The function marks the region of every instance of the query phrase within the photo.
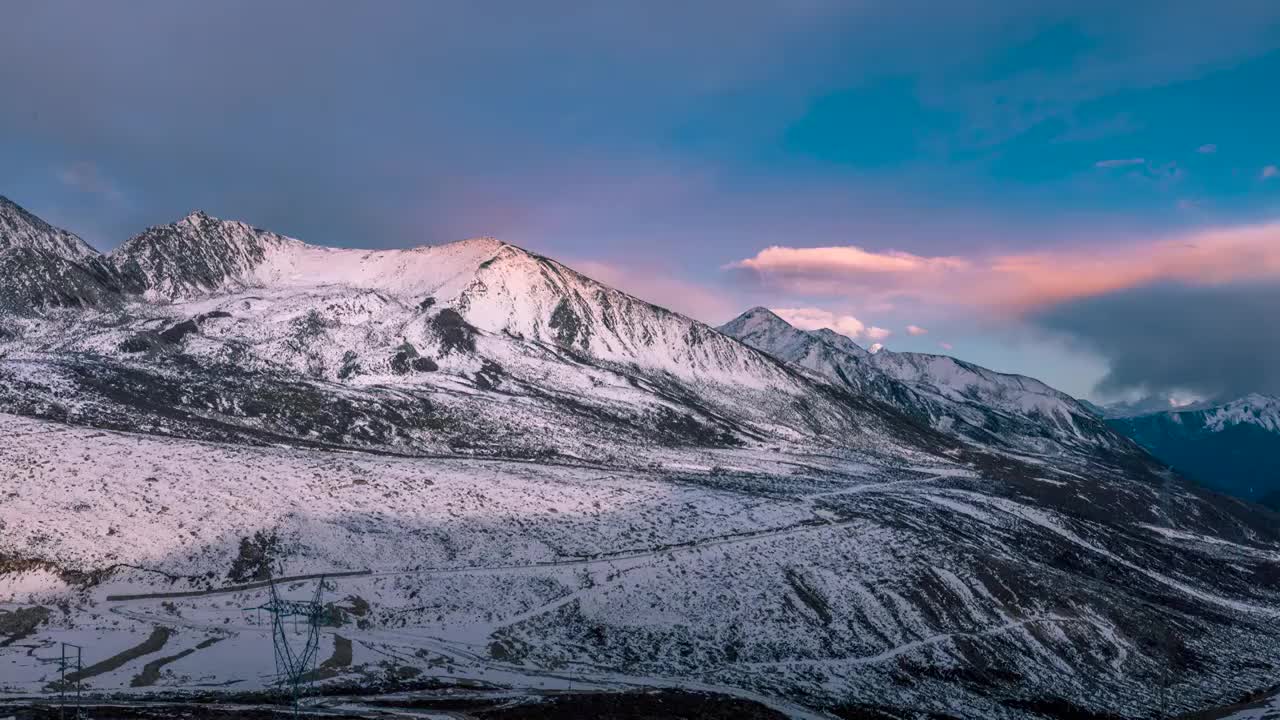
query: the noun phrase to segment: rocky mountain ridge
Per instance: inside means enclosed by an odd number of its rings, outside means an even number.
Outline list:
[[[324,248],[199,214],[145,232],[106,257],[99,299],[37,266],[34,298],[80,297],[81,302],[30,302],[0,317],[0,438],[0,650],[16,626],[24,644],[46,649],[70,638],[113,660],[87,682],[110,697],[270,689],[271,632],[239,610],[266,602],[256,582],[274,573],[289,593],[322,574],[334,624],[325,627],[317,683],[371,688],[418,677],[425,692],[491,692],[501,697],[578,691],[683,687],[753,700],[792,717],[1152,717],[1170,696],[1182,712],[1230,700],[1274,680],[1280,531],[1273,512],[1198,489],[1043,385],[936,356],[866,352],[834,333],[804,333],[757,312],[719,331],[603,285],[553,260],[489,238],[386,252]],[[44,652],[0,653],[0,693],[40,697],[56,692]],[[87,261],[25,246],[22,251],[84,267]]]

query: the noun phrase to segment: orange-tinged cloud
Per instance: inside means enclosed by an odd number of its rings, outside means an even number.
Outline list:
[[[982,305],[1017,314],[1072,299],[1095,296],[1163,281],[1210,285],[1280,277],[1280,223],[1203,231],[1166,239],[1107,245],[1083,245],[1071,248],[967,258],[947,256],[930,257],[895,251],[877,252],[853,246],[808,248],[771,247],[730,267],[754,273],[762,282],[780,285],[793,292],[850,296],[864,301],[889,297],[911,297],[938,302]]]

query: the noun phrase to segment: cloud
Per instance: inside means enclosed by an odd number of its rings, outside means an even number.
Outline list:
[[[873,340],[883,340],[888,338],[892,333],[890,330],[876,326],[872,326],[866,329],[866,337]]]
[[[1095,163],[1095,167],[1102,168],[1111,168],[1124,167],[1136,165],[1141,165],[1145,163],[1144,158],[1130,158],[1126,159],[1115,159],[1099,161]]]
[[[928,333],[928,329],[914,325],[907,325],[906,330],[909,335],[916,336],[924,335]]]
[[[771,308],[771,311],[794,326],[803,330],[817,330],[826,328],[855,339],[864,337],[879,340],[884,329],[875,327],[869,327],[852,315],[840,315],[824,309],[809,307],[800,308]]]
[[[953,349],[953,344],[946,342],[939,342],[938,345],[941,349],[949,351]]]
[[[729,266],[747,274],[751,281],[799,293],[848,297],[864,303],[887,298],[908,298],[937,305],[984,307],[1006,314],[1022,315],[1037,308],[1165,281],[1208,286],[1280,277],[1280,223],[1203,230],[1148,240],[1104,244],[1096,241],[1070,247],[1014,254],[998,254],[970,257],[924,257],[898,251],[876,252],[856,247],[793,248],[773,247]]]
[[[1280,167],[1273,165],[1266,165],[1261,172],[1261,178],[1265,180],[1275,177],[1280,176]]]
[[[113,200],[121,199],[121,193],[111,181],[104,176],[95,164],[88,162],[81,162],[59,170],[57,174],[60,181],[67,186],[86,193],[103,196]]]
[[[1174,282],[1129,289],[1102,296],[1078,299],[1033,313],[1028,319],[1039,326],[1063,334],[1107,361],[1109,369],[1096,391],[1113,396],[1132,391],[1154,394],[1182,393],[1210,397],[1236,397],[1253,391],[1280,395],[1280,327],[1274,319],[1280,304],[1280,281],[1219,286],[1200,286]]]
[[[1209,154],[1216,153],[1219,147],[1215,144],[1209,143],[1211,144],[1204,144],[1197,148],[1196,152],[1203,154]]]

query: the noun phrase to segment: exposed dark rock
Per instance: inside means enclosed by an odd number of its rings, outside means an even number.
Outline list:
[[[390,368],[394,374],[403,375],[413,371],[433,371],[438,369],[436,363],[428,358],[421,357],[415,346],[406,341],[397,350],[390,362]]]
[[[121,352],[133,354],[138,353],[158,351],[164,349],[167,344],[162,338],[160,334],[153,331],[142,331],[128,338],[120,343],[119,348]]]
[[[241,539],[238,555],[233,562],[227,576],[228,580],[235,583],[242,583],[267,580],[271,577],[273,562],[282,554],[279,540],[274,532],[269,533],[260,530],[251,538],[246,537]]]
[[[431,319],[430,326],[441,344],[441,353],[446,354],[453,352],[474,352],[475,348],[474,338],[476,331],[457,311],[451,308],[445,308]]]
[[[358,362],[358,355],[354,350],[349,350],[344,353],[342,360],[342,364],[337,374],[338,379],[348,379],[361,372],[361,368]]]
[[[177,344],[183,341],[187,335],[198,333],[199,329],[198,323],[194,320],[187,320],[170,327],[159,333],[159,339],[166,344]]]
[[[556,337],[558,344],[568,347],[578,345],[584,348],[587,346],[590,334],[590,330],[574,311],[567,298],[562,298],[554,309],[549,322],[549,327],[557,331]]]

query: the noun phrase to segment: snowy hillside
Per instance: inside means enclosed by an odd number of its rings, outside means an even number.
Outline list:
[[[1247,424],[1255,426],[1263,430],[1280,434],[1280,398],[1255,393],[1204,411],[1204,427],[1213,432],[1219,432],[1236,425]]]
[[[201,443],[93,430],[0,415],[1,522],[0,612],[63,605],[68,612],[33,612],[14,653],[0,648],[0,694],[52,693],[52,667],[38,660],[63,639],[84,644],[92,663],[122,657],[86,679],[91,691],[139,697],[157,691],[203,691],[227,683],[242,693],[271,685],[269,630],[246,608],[262,603],[264,589],[238,589],[272,569],[278,576],[330,575],[324,597],[338,617],[324,632],[321,656],[329,683],[377,683],[390,671],[444,686],[446,693],[682,687],[759,700],[795,718],[929,710],[950,717],[1061,717],[1091,713],[1142,717],[1158,704],[1164,628],[1176,619],[1180,652],[1196,659],[1195,669],[1178,671],[1176,708],[1184,711],[1223,701],[1270,682],[1280,595],[1264,580],[1280,560],[1280,535],[1272,517],[1180,487],[1167,515],[1144,478],[1092,465],[1042,466],[851,453],[837,455],[738,449],[667,452],[654,471],[457,459],[422,459]],[[315,584],[286,583],[291,597],[308,596]]]
[[[986,444],[1009,445],[1039,452],[1051,451],[1054,445],[1085,446],[1120,449],[1125,443],[1108,430],[1095,414],[1072,398],[1032,378],[996,372],[946,356],[885,351],[869,353],[844,336],[830,330],[802,331],[765,308],[754,308],[721,327],[721,331],[788,362],[810,369],[860,394],[875,397],[941,431]]]

